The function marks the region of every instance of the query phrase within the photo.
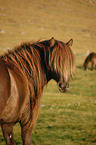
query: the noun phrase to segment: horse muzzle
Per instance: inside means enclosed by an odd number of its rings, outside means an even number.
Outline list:
[[[69,83],[64,83],[58,82],[58,87],[60,92],[64,93],[69,91],[70,83],[68,82]]]

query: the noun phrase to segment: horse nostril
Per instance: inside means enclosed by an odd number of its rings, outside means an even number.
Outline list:
[[[59,88],[61,88],[61,83],[58,84]]]
[[[59,89],[63,89],[65,85],[59,82],[58,85]]]

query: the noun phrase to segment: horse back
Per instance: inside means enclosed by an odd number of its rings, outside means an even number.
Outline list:
[[[2,58],[0,58],[0,117],[3,110],[5,107],[7,101],[9,97],[10,91],[10,79],[8,70]]]

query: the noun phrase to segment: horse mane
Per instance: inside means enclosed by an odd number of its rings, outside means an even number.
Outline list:
[[[54,66],[56,72],[60,71],[58,72],[62,75],[60,76],[63,76],[66,82],[67,78],[68,80],[70,76],[73,77],[74,77],[75,69],[75,58],[71,50],[65,43],[58,41],[56,41],[54,48],[51,52],[50,50],[49,62],[50,66]]]
[[[15,47],[14,48],[13,50],[9,50],[8,53],[7,53],[2,56],[1,56],[4,60],[7,66],[13,70],[14,71],[18,70],[24,74],[27,79],[28,79],[30,83],[32,79],[32,81],[33,87],[35,91],[35,92],[40,93],[41,91],[41,84],[44,84],[44,81],[47,81],[45,76],[44,74],[43,76],[45,69],[43,63],[43,55],[45,54],[41,53],[41,48],[36,45],[39,42],[33,43],[29,42],[25,42],[20,45]]]
[[[75,68],[75,59],[73,54],[71,50],[67,44],[62,42],[54,39],[55,40],[55,44],[50,47],[50,40],[38,41],[34,43],[29,42],[25,42],[18,46],[17,46],[12,50],[11,50],[6,54],[2,56],[2,57],[6,63],[7,66],[9,67],[8,63],[12,64],[13,67],[12,68],[10,64],[11,69],[15,69],[16,68],[22,72],[27,78],[29,81],[30,83],[32,80],[33,87],[35,90],[35,92],[41,92],[43,85],[42,87],[42,83],[44,86],[44,82],[48,83],[47,82],[47,78],[46,77],[47,71],[49,68],[50,67],[52,72],[53,70],[57,73],[60,73],[61,75],[65,80],[65,81],[69,79],[69,78],[74,76]]]

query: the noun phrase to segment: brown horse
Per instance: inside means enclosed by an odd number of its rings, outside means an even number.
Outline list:
[[[92,71],[94,67],[95,69],[96,65],[96,53],[94,52],[93,52],[89,54],[85,60],[83,66],[86,71],[88,68],[89,63],[93,64],[92,65]]]
[[[73,41],[72,39],[66,43],[61,42],[56,40],[52,37],[50,40],[40,41],[42,42],[30,43],[24,43],[13,50],[2,56],[1,55],[0,62],[0,122],[3,134],[7,145],[14,145],[13,126],[18,122],[20,123],[21,127],[21,134],[23,145],[30,145],[31,143],[31,134],[37,119],[39,110],[41,95],[42,92],[45,85],[52,79],[56,80],[57,83],[60,91],[64,92],[68,91],[69,87],[69,81],[70,77],[72,77],[75,71],[75,59],[70,47],[72,45]]]

